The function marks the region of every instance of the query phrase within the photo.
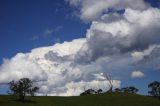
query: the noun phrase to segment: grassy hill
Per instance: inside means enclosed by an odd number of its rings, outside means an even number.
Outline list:
[[[25,98],[29,101],[24,103],[15,100],[13,97],[9,96],[0,96],[0,106],[160,106],[160,100],[149,97],[142,96],[138,95],[131,94],[117,93],[111,93],[107,94],[103,94],[97,95],[86,96],[68,97],[27,97]]]

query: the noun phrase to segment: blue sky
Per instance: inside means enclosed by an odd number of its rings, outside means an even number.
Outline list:
[[[72,14],[72,9],[62,0],[14,0],[16,1],[10,0],[1,0],[0,3],[0,24],[0,43],[1,41],[0,49],[1,53],[0,54],[0,63],[2,63],[2,59],[5,58],[10,58],[19,52],[28,52],[32,49],[36,47],[38,47],[52,45],[58,40],[62,42],[65,41],[69,41],[76,38],[84,37],[85,35],[86,29],[90,26],[86,24],[85,24],[78,19],[74,18]],[[51,31],[50,35],[44,35],[47,30]]]
[[[0,0],[0,64],[2,64],[4,58],[9,58],[9,59],[13,57],[18,53],[25,53],[29,52],[34,48],[49,46],[51,46],[58,42],[70,41],[74,39],[81,38],[85,38],[86,36],[86,32],[90,27],[91,23],[86,23],[82,21],[79,17],[75,16],[74,12],[75,8],[71,6],[63,0]],[[151,71],[146,72],[144,77],[140,79],[126,78],[122,79],[122,86],[126,86],[131,85],[137,86],[140,90],[140,93],[145,94],[146,94],[147,90],[147,84],[152,81],[155,80],[160,80],[159,76],[160,72],[155,70]],[[145,0],[148,2],[154,7],[158,8],[160,5],[160,1],[158,0]],[[0,92],[4,92],[4,89],[1,89]]]

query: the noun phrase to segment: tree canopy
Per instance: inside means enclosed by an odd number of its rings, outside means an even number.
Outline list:
[[[10,92],[9,93],[15,96],[19,96],[19,99],[23,101],[25,100],[25,96],[28,94],[31,94],[29,95],[34,96],[34,93],[38,91],[40,89],[37,87],[33,87],[33,82],[28,78],[23,78],[18,81],[14,81],[14,80],[10,82],[9,83]]]
[[[160,97],[160,82],[156,81],[153,82],[148,85],[148,87],[150,90],[148,93],[152,96],[156,97]]]
[[[137,93],[138,91],[138,89],[137,88],[133,86],[128,86],[130,87],[126,87],[119,89],[121,88],[117,88],[116,87],[115,92],[119,92],[130,93]]]

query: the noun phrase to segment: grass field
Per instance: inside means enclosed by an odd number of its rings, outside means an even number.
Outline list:
[[[16,101],[12,96],[0,96],[0,106],[160,106],[160,100],[149,97],[142,96],[138,95],[131,94],[117,93],[111,93],[107,94],[103,94],[97,95],[86,96],[68,97],[26,97],[26,101],[27,99],[28,101],[23,103],[23,102]]]

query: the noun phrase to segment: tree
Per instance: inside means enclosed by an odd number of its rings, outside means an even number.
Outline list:
[[[129,86],[131,87],[128,87],[129,93],[133,93],[136,94],[139,90],[133,86]]]
[[[116,87],[115,92],[121,92],[123,91],[119,88],[117,88]]]
[[[37,87],[33,87],[33,82],[28,78],[23,78],[18,81],[14,81],[14,80],[10,82],[9,81],[10,94],[11,94],[15,96],[16,95],[20,97],[18,98],[22,101],[26,100],[25,99],[25,96],[28,94],[32,94],[30,95],[34,96],[34,93],[38,91],[39,88]]]
[[[99,89],[95,92],[97,92],[97,94],[99,94],[103,92],[103,90],[101,89]]]
[[[14,97],[17,93],[18,86],[17,83],[16,84],[14,80],[10,82],[9,83],[9,87],[10,91],[8,91],[8,94],[12,94]]]
[[[91,89],[87,89],[89,90],[86,90],[79,95],[81,96],[86,95],[99,94],[103,92],[103,90],[101,89],[96,90],[98,91]]]
[[[96,91],[92,89],[87,89],[89,90],[86,90],[80,94],[80,96],[87,95],[97,94],[96,93]]]
[[[130,87],[126,87],[119,89],[121,88],[117,88],[116,87],[115,92],[119,92],[130,93],[136,94],[138,91],[138,89],[133,86],[128,86]]]
[[[110,87],[110,89],[106,92],[113,92],[113,81],[110,75],[105,74],[104,77],[109,81]]]
[[[151,96],[158,97],[160,98],[160,82],[156,81],[153,82],[148,85],[148,88],[150,88],[150,92],[149,90],[148,92]]]
[[[31,96],[35,97],[33,96],[35,96],[35,92],[36,92],[40,89],[38,87],[34,87],[30,89],[30,92]]]

